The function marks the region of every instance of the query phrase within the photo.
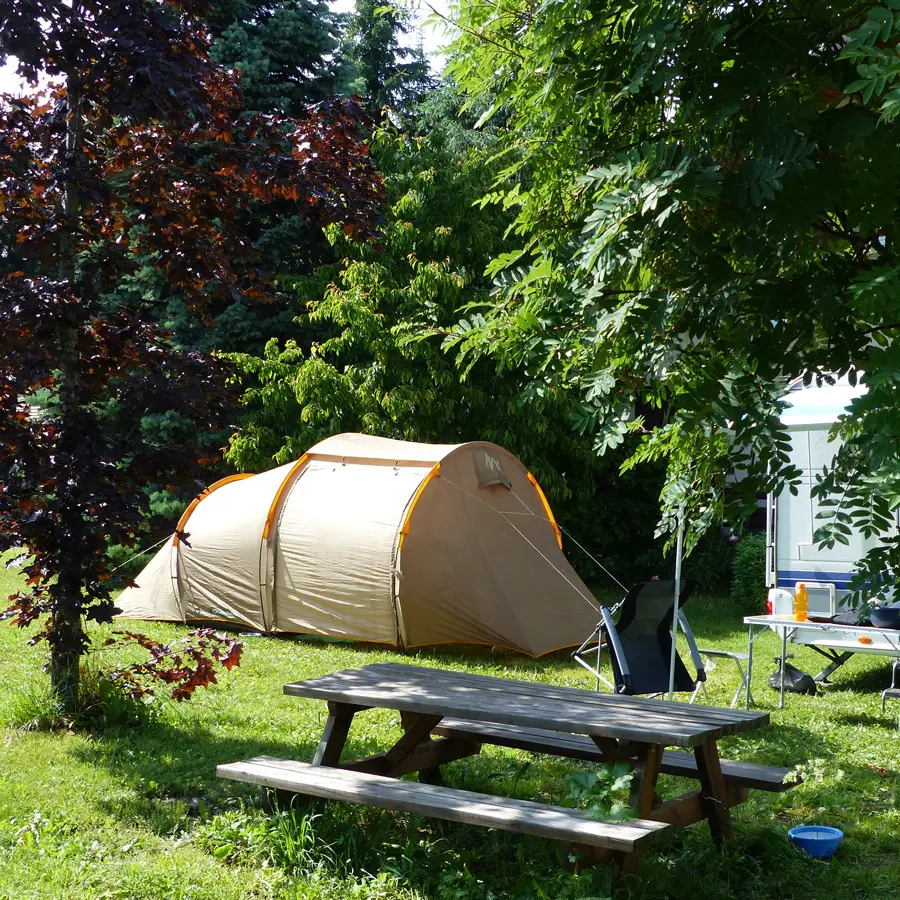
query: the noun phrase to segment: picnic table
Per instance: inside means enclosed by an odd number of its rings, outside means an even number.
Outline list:
[[[614,857],[626,873],[635,871],[640,850],[663,834],[706,819],[716,843],[732,839],[730,809],[746,799],[750,788],[784,791],[787,770],[748,763],[720,761],[717,742],[725,736],[764,728],[770,720],[767,713],[693,705],[393,663],[379,663],[285,685],[284,694],[327,701],[329,713],[320,742],[311,763],[260,757],[217,767],[219,777],[254,783],[265,789],[330,798],[559,839],[576,849],[582,865]],[[485,743],[592,762],[629,762],[634,768],[630,800],[639,818],[623,822],[600,822],[579,810],[443,787],[440,765],[477,754]],[[372,708],[399,710],[403,734],[392,747],[362,760],[343,760],[343,751],[354,716]],[[700,782],[698,788],[664,801],[656,791],[659,774],[674,774]],[[400,776],[418,771],[419,782],[399,780]]]

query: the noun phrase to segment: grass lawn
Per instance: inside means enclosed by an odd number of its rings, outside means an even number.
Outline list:
[[[337,804],[317,804],[311,817],[288,813],[266,818],[252,789],[214,779],[215,764],[262,754],[310,759],[324,723],[325,704],[283,697],[282,683],[376,661],[393,660],[585,687],[590,677],[563,655],[536,661],[513,655],[494,656],[486,649],[445,649],[404,654],[319,641],[250,636],[242,665],[190,703],[165,706],[156,719],[143,726],[47,733],[18,727],[46,704],[41,649],[27,648],[24,634],[0,622],[0,898],[176,898],[194,900],[241,898],[388,898],[480,898],[597,898],[609,896],[613,868],[603,865],[580,875],[563,872],[553,844],[539,839]],[[900,891],[900,858],[896,851],[900,825],[900,737],[896,729],[896,707],[882,717],[877,694],[889,681],[888,661],[858,657],[836,674],[837,685],[820,697],[790,696],[784,712],[774,710],[777,694],[765,685],[778,644],[773,635],[761,638],[754,688],[758,702],[772,711],[772,727],[719,744],[724,756],[789,766],[802,762],[808,771],[807,783],[780,796],[751,791],[751,801],[735,810],[736,845],[726,853],[715,852],[705,825],[697,824],[646,854],[626,893],[635,898],[798,898],[896,897]],[[577,764],[487,747],[480,756],[445,767],[447,784],[534,799],[559,801],[566,793],[563,778]],[[694,599],[687,611],[702,645],[743,650],[746,638],[738,612],[721,601]],[[839,826],[847,836],[835,860],[812,861],[793,849],[785,836],[788,826],[811,822]],[[391,712],[373,711],[357,716],[347,749],[358,757],[387,747],[399,730]],[[710,687],[714,701],[726,705],[737,683],[728,663],[712,673]],[[820,668],[815,652],[797,647],[794,663],[812,673]],[[177,637],[180,627],[147,624],[144,630],[157,637]],[[0,594],[16,588],[6,572],[0,575]],[[677,786],[674,779],[663,779],[664,792]]]

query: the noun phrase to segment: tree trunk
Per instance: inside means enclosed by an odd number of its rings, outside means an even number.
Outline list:
[[[79,706],[80,663],[83,634],[80,607],[80,602],[74,613],[71,609],[72,604],[66,603],[64,608],[55,610],[52,616],[52,625],[54,637],[51,647],[50,677],[52,689],[61,706],[63,712],[68,716],[76,716]]]
[[[50,675],[52,687],[66,715],[75,715],[78,709],[80,660],[84,643],[81,576],[77,548],[73,546],[67,563],[61,564],[57,584],[59,592],[51,617],[50,647],[51,651]],[[75,72],[67,75],[67,114],[66,151],[68,175],[63,200],[60,235],[58,275],[61,281],[65,281],[74,287],[77,279],[77,238],[79,226],[80,206],[77,181],[79,173],[78,159],[82,148],[81,86]],[[60,450],[72,452],[80,416],[78,335],[79,331],[79,316],[75,310],[61,321],[57,334],[59,357],[59,415],[61,430]],[[79,534],[80,509],[63,504],[62,518],[75,517],[70,527],[62,529],[65,534]],[[66,488],[60,483],[56,489],[62,493]]]

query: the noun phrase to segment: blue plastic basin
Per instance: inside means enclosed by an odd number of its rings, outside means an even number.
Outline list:
[[[827,826],[817,826],[811,825],[794,827],[789,830],[788,835],[795,845],[812,857],[823,859],[830,858],[836,851],[844,836],[843,832],[839,829]]]

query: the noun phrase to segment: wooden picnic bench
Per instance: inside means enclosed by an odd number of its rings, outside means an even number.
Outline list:
[[[717,741],[724,736],[766,727],[769,714],[677,703],[392,663],[378,663],[284,686],[285,695],[326,700],[330,712],[312,764],[264,757],[218,766],[217,775],[290,794],[305,794],[558,839],[575,847],[583,865],[614,857],[626,873],[634,871],[645,844],[671,831],[705,819],[716,842],[731,840],[730,808],[746,800],[749,789],[784,790],[786,771],[748,763],[719,761]],[[627,760],[635,769],[630,800],[638,819],[614,823],[596,821],[579,810],[449,788],[442,785],[440,765],[478,753],[485,743],[601,763]],[[370,708],[398,709],[404,734],[390,749],[358,761],[340,761],[354,715]],[[698,780],[700,788],[663,802],[655,789],[661,772]],[[401,781],[399,776],[418,771],[419,782]]]

